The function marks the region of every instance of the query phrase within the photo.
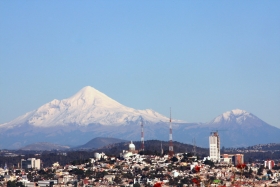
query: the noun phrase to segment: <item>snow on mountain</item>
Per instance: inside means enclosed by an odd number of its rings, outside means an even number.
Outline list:
[[[85,126],[89,124],[115,125],[119,125],[126,124],[132,121],[136,121],[142,118],[152,123],[163,122],[167,122],[168,118],[150,109],[142,110],[138,110],[131,108],[125,106],[112,99],[106,95],[95,89],[89,86],[82,88],[78,93],[67,99],[59,100],[56,99],[42,106],[37,109],[17,118],[9,123],[3,124],[0,127],[6,127],[10,128],[14,126],[19,124],[23,124],[27,123],[33,126],[42,127],[47,127],[63,125],[64,126],[71,124],[76,124],[81,126]]]
[[[228,111],[220,115],[209,123],[216,124],[223,122],[229,123],[230,122],[236,122],[238,124],[242,124],[242,122],[246,120],[248,118],[255,118],[255,116],[250,113],[245,111],[245,110],[236,109],[234,110]]]
[[[264,143],[278,142],[280,141],[279,136],[280,138],[280,129],[277,128],[268,124],[254,115],[244,110],[236,109],[234,110],[228,111],[220,115],[209,122],[201,125],[198,127],[205,131],[204,134],[206,134],[206,131],[211,132],[211,131],[220,130],[220,135],[222,144],[227,147],[232,146],[236,147],[241,146],[245,146]],[[205,138],[204,143],[207,139]]]
[[[235,109],[235,110],[228,111],[220,115],[208,123],[204,124],[210,127],[215,127],[226,128],[224,127],[231,129],[234,127],[237,128],[244,128],[249,129],[259,127],[264,127],[269,124],[267,124],[263,121],[254,115],[244,110],[239,109]]]
[[[144,128],[145,140],[152,139],[165,140],[169,140],[169,119],[166,117],[150,109],[142,110],[138,110],[127,107],[121,104],[95,89],[89,86],[87,86],[71,97],[61,100],[54,100],[40,107],[36,110],[27,113],[10,122],[0,125],[0,148],[18,148],[36,142],[50,142],[63,145],[76,146],[81,145],[95,137],[111,137],[130,140],[140,140],[141,130],[141,118],[144,122]],[[209,133],[215,130],[224,130],[219,132],[221,139],[221,146],[231,147],[234,146],[245,146],[268,143],[279,143],[280,129],[272,126],[266,123],[252,114],[243,110],[236,109],[222,114],[207,123],[186,123],[177,120],[173,120],[173,140],[186,143],[190,143],[195,137],[197,145],[208,147]]]

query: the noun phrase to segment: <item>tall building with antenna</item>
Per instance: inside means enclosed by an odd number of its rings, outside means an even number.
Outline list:
[[[219,163],[220,159],[220,139],[218,133],[218,131],[214,132],[211,132],[210,136],[209,137],[209,147],[210,159],[213,161],[218,161]]]
[[[141,118],[141,151],[144,151],[144,133],[143,122],[143,118]]]
[[[169,134],[169,156],[170,158],[173,157],[174,153],[173,147],[172,136],[172,127],[171,112],[171,107],[170,109],[170,120],[169,131],[170,129]]]

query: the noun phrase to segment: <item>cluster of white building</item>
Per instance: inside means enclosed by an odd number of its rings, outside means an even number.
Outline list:
[[[28,158],[27,160],[23,159],[21,159],[21,168],[24,169],[29,169],[31,168],[39,170],[41,169],[41,161],[40,159],[32,158]]]

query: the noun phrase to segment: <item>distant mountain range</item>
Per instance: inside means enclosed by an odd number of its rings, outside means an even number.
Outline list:
[[[129,145],[131,141],[124,140],[113,138],[101,137],[94,138],[85,144],[83,145],[71,148],[64,146],[59,145],[45,142],[36,143],[28,145],[18,150],[31,151],[40,151],[44,150],[51,151],[55,150],[64,151],[62,150],[69,151],[94,150],[98,152],[104,152],[109,154],[118,155],[124,150],[128,150]],[[169,142],[170,141],[151,140],[147,140],[145,143],[145,151],[159,153],[163,150],[165,154],[168,152]],[[186,153],[194,152],[193,151],[194,146],[192,145],[182,143],[174,141],[173,144],[175,152]],[[204,148],[196,147],[196,153],[200,154],[207,155],[209,151],[208,148]],[[133,142],[133,143],[138,151],[141,146],[141,142],[138,141]]]
[[[92,150],[102,148],[106,146],[112,145],[118,143],[125,142],[129,142],[128,140],[124,140],[115,138],[103,137],[97,137],[95,138],[94,138],[83,145],[73,147],[65,146],[47,142],[39,142],[27,145],[19,149],[20,150],[28,151],[29,150],[36,151],[47,150],[45,151],[60,150],[83,150],[90,149]]]
[[[157,139],[158,140],[169,140],[169,118],[166,117],[150,109],[142,110],[138,110],[127,107],[110,98],[94,88],[87,86],[70,98],[61,100],[54,100],[42,106],[37,109],[15,119],[10,122],[0,125],[0,148],[16,149],[32,143],[41,142],[48,142],[62,145],[73,146],[77,146],[81,145],[95,137],[112,137],[120,139],[133,140],[139,141],[141,132],[140,124],[143,120],[144,128],[145,140]],[[237,147],[270,143],[280,143],[280,129],[266,123],[252,114],[243,110],[237,109],[226,112],[207,123],[188,123],[178,120],[172,120],[174,141],[189,143],[195,138],[197,146],[208,147],[208,139],[210,132],[218,130],[221,138],[221,146],[230,147]]]
[[[24,151],[33,150],[38,151],[45,150],[43,151],[59,150],[68,150],[71,148],[68,146],[64,146],[56,144],[45,142],[37,142],[39,143],[30,144],[25,146],[19,149],[22,150],[26,150]]]
[[[183,129],[178,130],[174,130],[174,136],[182,136],[183,134],[187,134],[191,136],[196,138],[198,145],[208,146],[209,137],[209,132],[218,130],[221,141],[221,146],[228,147],[244,147],[252,145],[260,144],[275,143],[280,143],[280,129],[270,125],[266,123],[254,115],[248,112],[239,109],[235,109],[224,113],[215,118],[211,121],[207,123],[190,126]]]

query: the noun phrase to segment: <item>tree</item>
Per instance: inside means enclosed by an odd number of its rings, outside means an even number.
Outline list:
[[[116,176],[114,179],[114,183],[115,181],[118,185],[119,184],[123,181],[122,180],[120,176]]]
[[[7,187],[23,187],[25,186],[21,183],[23,182],[10,181],[7,182]]]
[[[94,172],[90,169],[89,169],[85,172],[85,176],[90,177],[92,175],[93,175]]]
[[[208,160],[205,160],[204,164],[207,165],[209,165],[211,168],[214,167],[214,162],[210,160],[206,159]]]
[[[181,184],[190,184],[191,183],[191,179],[187,177],[183,177],[185,178],[181,179]]]
[[[194,156],[193,153],[187,153],[187,157],[191,157]]]
[[[273,176],[273,174],[271,170],[269,170],[268,169],[267,174],[271,174],[269,175]]]
[[[147,166],[146,166],[142,169],[145,171],[149,171],[149,167]]]
[[[182,162],[187,162],[188,161],[185,157],[180,160]]]
[[[7,183],[7,187],[16,187],[16,182],[14,181],[10,181],[10,179]]]
[[[19,187],[25,187],[22,182],[16,182],[16,186]]]
[[[250,166],[249,172],[250,176],[253,172],[253,171],[251,167]]]
[[[123,173],[122,175],[122,179],[123,178],[133,179],[133,174],[130,172],[126,172],[128,173]]]
[[[263,172],[264,166],[260,166],[257,172],[257,175],[263,175]]]
[[[174,162],[177,162],[179,160],[175,157],[174,156],[171,160]]]
[[[19,175],[21,172],[22,171],[17,169],[15,173],[17,175]]]
[[[136,183],[132,186],[135,187],[140,187],[140,184],[138,183]]]

